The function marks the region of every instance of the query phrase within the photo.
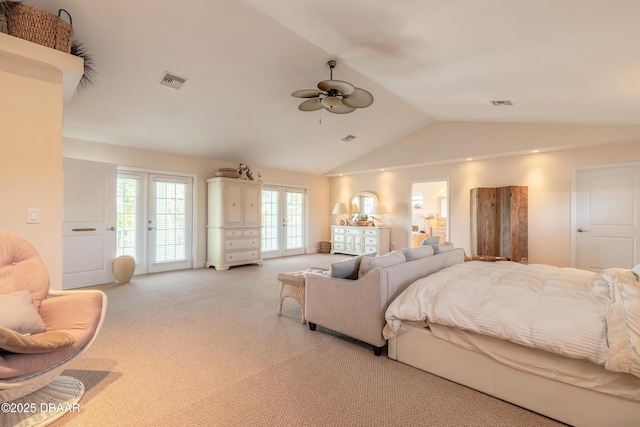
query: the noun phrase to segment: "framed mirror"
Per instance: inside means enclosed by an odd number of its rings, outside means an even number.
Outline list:
[[[350,216],[353,218],[355,215],[364,214],[370,215],[375,202],[379,199],[377,197],[374,193],[368,192],[360,192],[353,195],[350,200],[349,205]]]

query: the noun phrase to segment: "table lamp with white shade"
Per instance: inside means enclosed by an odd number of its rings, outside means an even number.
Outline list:
[[[349,214],[349,210],[347,208],[345,203],[340,203],[340,202],[335,204],[332,214],[337,215],[347,215]],[[339,217],[336,220],[336,224],[340,225],[341,223],[344,224],[344,220]]]
[[[389,211],[384,203],[384,202],[375,201],[371,210],[370,216],[373,220],[376,227],[380,227],[385,225],[383,215],[389,214]]]

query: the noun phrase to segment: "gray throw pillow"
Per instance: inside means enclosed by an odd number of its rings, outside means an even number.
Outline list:
[[[434,255],[434,248],[430,245],[423,246],[416,248],[410,248],[406,250],[406,260],[411,261],[428,257]]]
[[[434,236],[423,240],[420,244],[420,246],[424,246],[437,245],[439,242],[440,237],[438,236]]]
[[[376,253],[361,255],[332,263],[327,274],[331,277],[340,278],[344,278],[354,280],[358,278],[358,274],[361,262],[364,257],[374,257]]]
[[[33,305],[31,296],[28,290],[26,290],[0,295],[0,326],[22,334],[34,334],[44,332],[46,328],[42,319]]]

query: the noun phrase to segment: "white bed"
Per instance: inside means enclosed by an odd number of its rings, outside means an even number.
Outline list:
[[[391,304],[387,312],[385,335],[389,340],[389,357],[572,425],[581,426],[640,426],[640,381],[636,359],[640,343],[633,334],[639,331],[636,324],[640,316],[640,283],[631,271],[616,269],[599,274],[545,266],[528,266],[512,263],[484,263],[477,262],[457,265],[416,282]],[[535,329],[532,335],[547,334],[550,329],[552,338],[538,349],[512,342],[529,342],[530,335],[519,336],[521,330]],[[555,344],[554,337],[565,327],[574,331],[571,335],[578,335],[576,343],[566,346]],[[497,312],[496,317],[505,317],[510,325],[494,328],[484,323],[492,312]],[[442,308],[416,301],[422,298],[437,301],[454,308],[453,318],[447,317]],[[472,300],[457,305],[450,295],[438,293],[444,289],[469,295]],[[613,340],[621,330],[632,334],[622,349]],[[540,306],[549,296],[554,299],[549,305],[563,307],[565,315]],[[515,303],[505,306],[496,293],[504,293],[515,294]],[[470,323],[478,322],[482,331],[496,336],[488,336],[475,331]],[[454,279],[473,287],[469,289],[452,285]],[[521,303],[534,309],[534,313],[522,313]],[[501,284],[498,292],[490,287],[498,277]],[[604,333],[604,346],[593,343]],[[513,319],[513,313],[517,313],[523,324]],[[470,320],[464,313],[465,306],[472,315]],[[577,326],[567,320],[574,318],[579,319]],[[620,322],[621,314],[623,320],[630,316],[629,322]],[[618,283],[622,273],[624,284]],[[541,317],[552,321],[540,321]]]

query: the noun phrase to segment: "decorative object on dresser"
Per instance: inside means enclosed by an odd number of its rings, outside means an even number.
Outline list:
[[[237,168],[219,168],[217,172],[214,173],[215,177],[221,177],[232,178],[236,179],[240,177],[240,173],[239,173]]]
[[[389,250],[390,244],[390,229],[385,227],[336,226],[331,226],[331,254],[338,253],[355,255],[359,255],[369,253],[376,253],[380,255],[386,254]]]
[[[261,207],[262,183],[258,181],[233,179],[221,177],[207,179],[208,188],[207,263],[207,267],[213,267],[217,270],[226,270],[232,266],[250,264],[262,265],[261,250]]]
[[[336,203],[333,209],[332,214],[337,215],[344,215],[348,216],[349,215],[349,211],[345,203]],[[336,224],[341,225],[346,225],[346,220],[343,218],[338,217],[336,220]]]
[[[523,258],[528,258],[528,186],[511,186],[498,188],[471,188],[471,249],[472,255],[504,257],[512,261],[518,262]]]

